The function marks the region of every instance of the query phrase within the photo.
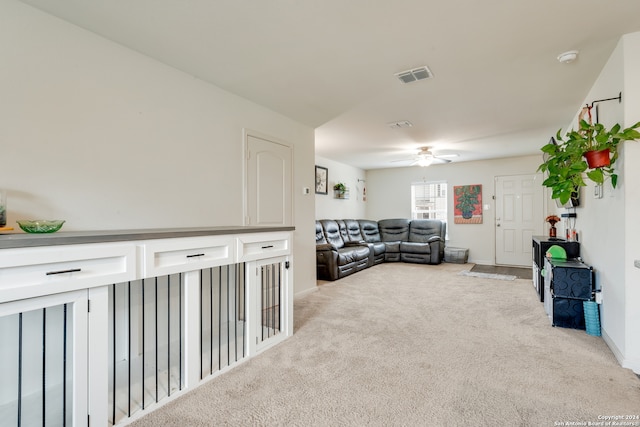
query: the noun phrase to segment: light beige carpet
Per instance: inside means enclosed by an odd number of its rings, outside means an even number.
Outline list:
[[[437,266],[388,263],[371,268],[335,282],[320,282],[319,290],[295,302],[295,333],[292,338],[135,422],[135,426],[408,426],[552,426],[570,422],[597,422],[601,416],[640,414],[640,379],[629,370],[621,368],[602,339],[587,335],[585,331],[551,327],[529,280],[501,281],[458,275],[470,265],[444,264]]]

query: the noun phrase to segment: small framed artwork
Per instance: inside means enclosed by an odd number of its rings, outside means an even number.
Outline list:
[[[328,169],[324,167],[319,166],[315,165],[315,194],[321,194],[328,195]]]

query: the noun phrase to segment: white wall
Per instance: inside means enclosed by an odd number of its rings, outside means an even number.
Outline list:
[[[302,195],[302,187],[313,187],[314,130],[163,64],[16,1],[4,0],[0,4],[0,94],[0,186],[8,190],[8,226],[21,218],[58,218],[67,220],[63,230],[72,230],[239,225],[243,224],[243,128],[251,129],[294,145],[294,219],[296,228],[294,242],[296,293],[315,287],[314,229],[314,197]]]
[[[363,182],[366,178],[366,174],[364,170],[324,158],[320,157],[316,157],[316,165],[328,168],[328,195],[315,194],[316,204],[316,209],[315,213],[316,219],[356,219],[365,218],[366,206],[368,202],[363,200],[363,190],[366,190],[368,199],[369,186],[367,182]],[[350,195],[349,199],[337,199],[334,197],[333,186],[339,182],[344,183],[350,190]]]
[[[637,217],[640,210],[640,166],[640,142],[624,144],[624,160],[625,166],[623,180],[625,184],[625,255],[624,260],[626,299],[625,304],[626,320],[626,366],[632,367],[636,373],[640,373],[640,269],[634,267],[634,260],[640,260],[640,222]],[[640,32],[627,35],[622,39],[624,60],[624,120],[625,126],[630,126],[640,121],[640,66]]]
[[[594,185],[589,181],[583,192],[581,204],[577,209],[577,228],[580,234],[582,259],[596,271],[596,285],[602,288],[603,303],[601,307],[601,321],[603,337],[622,365],[631,368],[636,372],[640,372],[640,286],[640,270],[633,267],[634,259],[640,259],[640,227],[637,220],[640,207],[640,193],[636,185],[640,180],[640,148],[637,142],[623,143],[616,166],[619,177],[616,190],[607,181],[604,186],[604,198],[594,199]],[[640,121],[640,46],[640,32],[623,36],[582,104],[590,104],[595,100],[616,97],[622,91],[623,102],[611,101],[599,103],[598,121],[609,127],[619,122],[624,128]],[[568,127],[577,128],[577,115]]]
[[[495,202],[492,197],[495,193],[494,177],[499,176],[534,174],[543,158],[536,155],[515,158],[433,165],[425,168],[415,167],[371,170],[367,171],[368,196],[366,218],[376,220],[387,218],[411,218],[411,196],[410,185],[415,182],[432,181],[446,181],[451,195],[453,186],[477,184],[482,184],[483,205],[490,205],[483,212],[483,224],[453,224],[453,197],[448,197],[448,246],[469,248],[469,261],[481,264],[493,264],[495,260]],[[541,140],[541,146],[545,144],[547,140]]]
[[[576,225],[580,238],[582,259],[593,267],[596,273],[596,282],[602,289],[602,294],[605,302],[602,306],[602,328],[621,354],[625,354],[625,314],[623,309],[625,298],[624,273],[624,211],[624,180],[621,173],[617,189],[613,190],[609,182],[604,184],[604,198],[594,199],[594,184],[586,179],[588,185],[583,190],[580,206],[576,210],[577,218]],[[623,89],[623,53],[620,43],[615,50],[582,104],[582,106],[595,100],[616,97]],[[608,127],[623,121],[623,105],[615,101],[607,101],[598,106],[599,115],[598,119]],[[578,129],[577,113],[569,128]],[[616,164],[618,168],[623,168],[624,154]],[[596,112],[592,112],[594,121]]]

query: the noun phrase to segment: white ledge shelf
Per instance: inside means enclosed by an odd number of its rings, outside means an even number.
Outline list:
[[[260,227],[255,226],[220,226],[216,227],[184,228],[150,229],[120,230],[82,231],[59,232],[48,234],[34,234],[22,233],[0,234],[0,249],[31,247],[113,242],[172,238],[183,237],[190,237],[248,233],[256,233],[278,231],[292,231],[296,228],[292,226]]]

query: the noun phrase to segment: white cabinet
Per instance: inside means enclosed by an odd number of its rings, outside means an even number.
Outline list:
[[[205,236],[199,237],[152,240],[141,245],[144,249],[143,277],[150,277],[181,272],[198,270],[202,268],[231,264],[234,262],[235,238],[227,236]]]
[[[291,250],[290,246],[291,242],[290,236],[286,233],[257,233],[253,234],[242,235],[237,238],[238,242],[238,251],[237,258],[238,262],[245,262],[290,254]]]
[[[88,344],[87,339],[87,291],[76,291],[0,304],[0,334],[2,341],[0,348],[0,404],[1,426],[35,425],[83,425],[89,412],[88,406],[87,359]]]
[[[89,244],[87,245],[73,245],[65,246],[9,249],[0,251],[0,303],[15,300],[94,287],[110,283],[130,280],[136,278],[136,249],[134,244]]]
[[[131,421],[164,404],[169,398],[198,386],[209,377],[222,374],[244,359],[251,357],[290,336],[293,330],[293,307],[290,226],[285,231],[264,229],[252,231],[202,233],[148,238],[137,238],[129,233],[122,242],[110,237],[109,243],[52,244],[48,246],[3,248],[0,238],[0,332],[5,339],[0,347],[0,378],[12,378],[0,388],[0,412],[4,425],[33,424],[64,425],[109,426]]]

